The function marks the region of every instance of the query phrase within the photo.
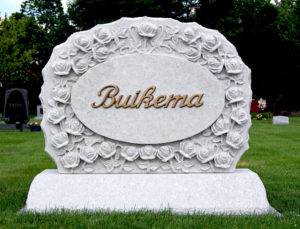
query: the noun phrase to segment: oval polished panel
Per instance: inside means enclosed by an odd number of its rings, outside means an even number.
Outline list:
[[[184,139],[197,134],[212,125],[222,112],[224,105],[224,90],[222,85],[210,71],[198,63],[193,63],[186,60],[168,56],[149,55],[130,55],[111,59],[94,67],[80,77],[73,87],[71,97],[71,105],[76,115],[84,125],[96,133],[109,138],[125,142],[140,144],[157,144],[171,142]],[[99,104],[103,98],[103,94],[98,96],[99,90],[108,85],[117,85],[120,91],[116,97],[119,95],[131,95],[131,99],[138,90],[142,90],[137,100],[138,102],[142,94],[149,86],[155,86],[154,99],[160,95],[182,95],[186,94],[190,97],[195,94],[203,94],[202,101],[203,105],[199,107],[179,107],[180,101],[173,109],[170,102],[169,108],[154,108],[156,107],[144,108],[145,102],[138,108],[118,108],[112,107],[105,109],[103,107],[93,108],[92,103]],[[109,100],[104,104],[109,104]]]

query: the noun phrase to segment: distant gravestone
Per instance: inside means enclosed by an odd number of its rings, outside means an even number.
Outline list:
[[[43,116],[43,109],[41,105],[38,105],[37,108],[37,115],[34,119],[38,120],[42,120]]]
[[[273,116],[273,124],[276,125],[289,125],[289,118],[285,116]]]
[[[29,120],[28,98],[27,94],[27,90],[23,89],[15,88],[13,88],[6,91],[5,94],[4,113],[4,117],[9,119],[5,122],[8,124],[23,123],[27,123]]]
[[[114,210],[127,211],[143,209],[160,210],[170,208],[175,212],[194,212],[235,214],[268,213],[270,209],[263,184],[257,175],[249,170],[235,168],[239,159],[249,147],[250,105],[252,98],[250,69],[244,64],[235,48],[225,37],[215,30],[207,29],[196,23],[182,23],[172,19],[143,17],[141,18],[124,18],[109,24],[98,25],[89,30],[73,34],[63,44],[56,46],[48,63],[43,70],[44,83],[40,96],[44,112],[44,117],[41,125],[45,136],[45,149],[57,165],[58,170],[46,170],[38,175],[32,183],[27,200],[27,210],[46,211],[53,209],[87,210]]]

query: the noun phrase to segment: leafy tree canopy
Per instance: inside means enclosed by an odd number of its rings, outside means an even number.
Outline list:
[[[44,61],[41,57],[39,51],[41,43],[45,38],[45,35],[36,22],[33,17],[22,17],[16,20],[17,15],[13,15],[8,18],[5,18],[0,24],[0,75],[2,82],[6,88],[13,87],[24,87],[24,86],[40,84],[41,80],[39,77],[40,73],[40,70],[44,63]]]

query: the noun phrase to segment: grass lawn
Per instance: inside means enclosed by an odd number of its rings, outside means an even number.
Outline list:
[[[0,131],[0,228],[106,228],[181,228],[300,228],[300,117],[291,117],[289,126],[272,126],[271,120],[263,121],[254,121],[251,130],[250,148],[241,159],[239,167],[248,168],[259,174],[266,188],[270,204],[284,216],[282,218],[274,215],[254,216],[220,216],[182,215],[174,215],[167,211],[158,213],[148,212],[120,213],[91,213],[79,214],[65,213],[59,214],[55,213],[49,214],[17,214],[20,209],[24,207],[29,187],[35,175],[48,168],[56,168],[50,157],[44,151],[44,139],[42,133],[25,131],[21,133],[13,131]]]

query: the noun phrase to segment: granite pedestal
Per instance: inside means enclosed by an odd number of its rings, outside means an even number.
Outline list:
[[[70,210],[107,211],[121,211],[126,212],[146,209],[156,211],[168,209],[175,213],[191,213],[198,212],[206,214],[265,214],[273,211],[268,202],[264,186],[257,174],[247,169],[238,169],[233,173],[181,174],[60,174],[55,170],[45,170],[36,176],[30,188],[26,205],[26,211],[46,212],[64,209]]]

